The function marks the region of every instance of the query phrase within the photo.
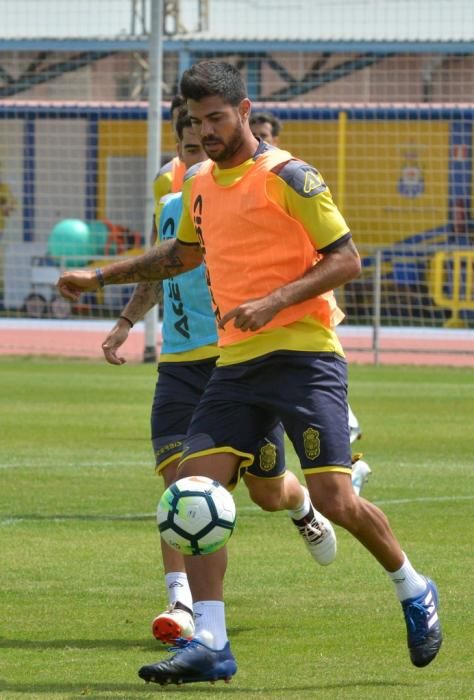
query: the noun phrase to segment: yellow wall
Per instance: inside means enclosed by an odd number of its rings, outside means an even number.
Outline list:
[[[101,120],[99,124],[98,135],[98,205],[97,218],[105,219],[107,184],[106,180],[107,168],[107,159],[111,156],[141,156],[146,157],[147,149],[147,125],[145,121],[118,120],[114,121]],[[165,122],[162,126],[162,154],[175,155],[175,145],[170,125]]]
[[[346,214],[359,243],[391,243],[444,224],[448,217],[449,123],[445,122],[427,123],[383,121],[348,123],[346,190]],[[410,160],[406,155],[415,153],[415,159],[422,174],[424,185],[424,193],[413,199],[401,195],[397,189],[402,169]]]
[[[384,120],[372,121],[352,121],[347,121],[345,151],[345,172],[342,179],[337,167],[338,143],[338,121],[284,121],[279,145],[319,168],[338,203],[338,180],[344,187],[344,214],[358,244],[386,245],[443,224],[448,219],[448,181],[449,121],[430,122]],[[99,125],[98,201],[98,218],[104,218],[106,189],[106,164],[108,156],[146,156],[147,123],[138,121],[103,121]],[[416,162],[423,179],[424,192],[414,199],[399,194],[398,187],[403,166],[407,164],[407,154],[411,154],[411,163]],[[170,125],[163,123],[162,153],[172,156],[175,151]]]
[[[344,197],[344,214],[359,244],[385,245],[444,224],[448,217],[448,186],[449,122],[383,121],[347,121],[346,162]],[[338,140],[338,122],[315,122],[288,121],[283,123],[280,145],[318,168],[329,186],[337,204],[338,198],[337,146]],[[416,198],[408,198],[399,194],[398,185],[403,166],[407,164],[407,153],[414,155],[423,177],[425,191]]]

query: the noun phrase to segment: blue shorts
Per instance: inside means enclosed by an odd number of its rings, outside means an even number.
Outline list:
[[[163,363],[158,366],[158,374],[151,412],[151,436],[156,462],[156,468],[159,472],[169,463],[181,455],[183,448],[183,444],[193,413],[203,394],[215,366],[215,357],[198,362],[189,363]]]
[[[345,360],[335,353],[288,352],[272,353],[244,363],[216,367],[191,421],[183,452],[183,461],[202,453],[222,452],[223,448],[240,456],[242,464],[254,464],[253,447],[281,420],[299,458],[302,469],[308,474],[326,471],[351,472],[351,458],[347,404],[347,366]]]
[[[215,358],[189,363],[163,363],[158,366],[159,374],[157,379],[151,413],[151,434],[156,463],[156,470],[159,474],[168,464],[181,456],[185,439],[193,414],[201,399],[215,367]],[[281,477],[285,471],[284,433],[282,425],[276,420],[265,435],[252,445],[252,466],[248,471],[256,477],[269,478]]]

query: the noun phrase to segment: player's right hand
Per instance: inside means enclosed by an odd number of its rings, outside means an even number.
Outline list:
[[[88,291],[95,291],[99,289],[100,285],[96,275],[95,270],[89,269],[84,270],[76,270],[66,271],[62,273],[56,285],[59,293],[65,298],[71,301],[77,301],[82,293]]]
[[[130,325],[125,321],[119,319],[102,344],[102,348],[105,358],[110,364],[117,365],[121,365],[126,363],[125,357],[116,355],[118,350],[128,337],[130,329]]]

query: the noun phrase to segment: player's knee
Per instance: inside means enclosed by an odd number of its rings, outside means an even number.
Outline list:
[[[269,512],[274,512],[282,509],[282,493],[281,488],[270,488],[268,482],[253,479],[246,481],[251,500],[262,509]]]
[[[259,494],[261,493],[252,495],[251,496],[252,501],[262,509],[269,512],[273,512],[281,510],[281,499],[278,495],[274,494]]]
[[[210,436],[202,434],[186,440],[182,457],[178,467],[177,479],[193,476],[204,476],[218,481],[226,487],[236,483],[238,479],[238,471],[240,458],[231,449],[221,448],[216,448]]]

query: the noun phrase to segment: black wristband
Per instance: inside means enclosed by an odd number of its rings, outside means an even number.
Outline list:
[[[119,318],[125,320],[130,326],[130,328],[133,328],[134,324],[130,319],[123,315],[120,315]]]
[[[105,282],[102,271],[100,268],[96,268],[95,273],[97,279],[101,288],[104,288],[105,284]]]

